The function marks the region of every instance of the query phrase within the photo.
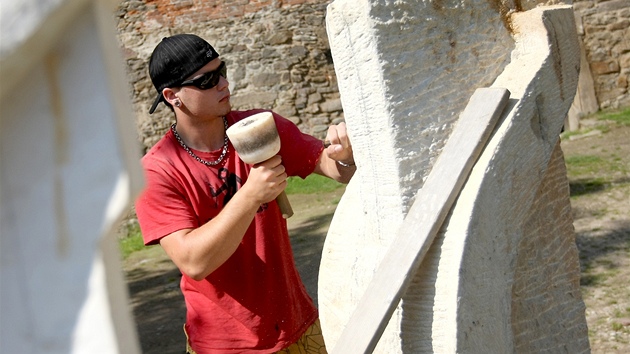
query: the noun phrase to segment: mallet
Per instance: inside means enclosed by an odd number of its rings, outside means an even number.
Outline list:
[[[268,112],[261,112],[239,121],[227,129],[226,133],[240,157],[245,163],[254,164],[265,161],[276,155],[279,151],[281,145],[276,125],[272,113]],[[277,196],[276,200],[284,219],[288,218],[293,215],[293,211],[285,192],[283,191]]]

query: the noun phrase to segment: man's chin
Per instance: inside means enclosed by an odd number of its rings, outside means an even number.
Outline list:
[[[220,100],[217,105],[216,105],[214,110],[218,113],[222,115],[225,115],[232,111],[232,107],[230,102],[229,97],[228,98]]]

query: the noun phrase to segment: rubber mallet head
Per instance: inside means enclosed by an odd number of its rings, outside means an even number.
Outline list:
[[[280,151],[280,140],[272,113],[268,112],[262,112],[246,118],[237,122],[228,128],[226,132],[232,144],[242,160],[246,163],[251,164],[256,164],[265,161],[274,156]],[[276,199],[284,218],[288,218],[294,214],[284,190]]]
[[[249,164],[254,164],[262,162],[272,157],[278,153],[280,149],[280,141],[273,116],[270,112],[263,112],[251,116],[237,122],[227,129],[227,134],[234,147],[243,161]]]

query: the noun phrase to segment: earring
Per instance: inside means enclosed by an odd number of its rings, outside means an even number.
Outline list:
[[[175,100],[175,105],[176,107],[180,107],[181,105],[181,103],[178,99],[176,102]]]

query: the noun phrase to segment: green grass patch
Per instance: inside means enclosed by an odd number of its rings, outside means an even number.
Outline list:
[[[622,330],[624,326],[621,324],[617,322],[612,322],[612,329],[615,331],[620,331]]]
[[[586,130],[577,130],[573,131],[565,131],[560,134],[560,138],[564,141],[564,140],[569,138],[572,136],[576,135],[580,135],[586,133]]]
[[[605,111],[596,113],[595,116],[598,120],[603,120],[614,121],[618,123],[623,125],[630,126],[630,108],[626,108],[626,109],[614,111]]]
[[[579,155],[575,156],[571,156],[566,158],[566,165],[576,168],[586,168],[584,167],[590,168],[594,164],[600,164],[604,162],[600,157],[596,156],[584,155]]]
[[[611,130],[610,122],[614,122],[626,126],[630,126],[630,107],[622,110],[618,110],[600,111],[584,117],[583,119],[593,119],[602,121],[602,124],[598,124],[594,127],[588,128],[584,128],[574,131],[565,131],[560,134],[561,139],[564,140],[572,136],[585,134],[595,129],[601,131],[603,134]]]
[[[571,197],[575,197],[604,190],[610,188],[615,184],[624,182],[625,181],[615,180],[613,176],[627,175],[630,170],[621,157],[615,153],[611,153],[604,157],[592,155],[582,155],[566,156],[565,160],[570,187]]]
[[[568,175],[570,182],[570,188],[572,197],[595,192],[603,190],[610,181],[602,177],[597,177],[607,171],[614,170],[615,165],[597,156],[585,155],[577,155],[575,156],[567,156],[565,160]]]
[[[570,180],[589,178],[587,179],[600,178],[596,176],[605,176],[614,174],[616,172],[627,172],[627,166],[624,165],[622,160],[617,154],[609,154],[611,155],[605,158],[592,155],[584,155],[566,156],[565,161],[568,175]]]
[[[302,179],[299,177],[289,177],[286,192],[288,194],[309,194],[331,192],[344,186],[344,185],[329,178],[315,174],[311,174],[306,179]]]
[[[123,259],[126,259],[130,254],[134,252],[142,249],[145,247],[144,244],[140,229],[138,224],[134,224],[129,226],[127,232],[127,236],[120,239],[119,242],[119,248]]]

